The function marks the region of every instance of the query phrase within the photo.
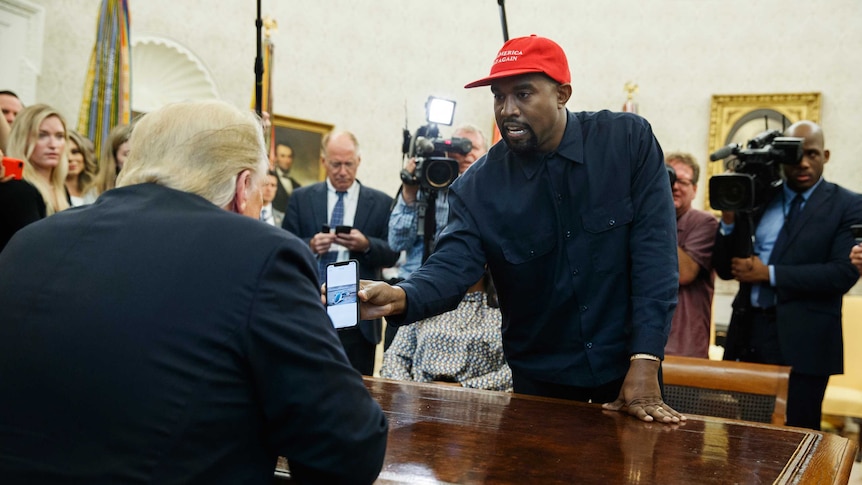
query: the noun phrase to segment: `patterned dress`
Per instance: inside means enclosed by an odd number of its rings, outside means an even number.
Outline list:
[[[485,293],[480,291],[467,294],[455,310],[399,328],[398,332],[389,349],[385,352],[380,375],[385,378],[423,382],[440,381],[459,382],[463,387],[492,390],[512,391],[512,375],[503,354],[501,334],[501,314],[499,309],[487,306]]]

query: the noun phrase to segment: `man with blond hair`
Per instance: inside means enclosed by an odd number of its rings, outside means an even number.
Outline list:
[[[268,167],[261,126],[255,116],[218,101],[172,104],[144,116],[131,133],[131,153],[114,189],[103,194],[94,204],[58,214],[20,230],[0,255],[0,306],[4,310],[0,332],[0,402],[0,474],[6,483],[271,483],[277,456],[287,457],[293,478],[302,483],[371,483],[381,470],[388,424],[342,350],[318,294],[315,265],[304,245],[281,229],[257,222],[261,206],[260,185]]]

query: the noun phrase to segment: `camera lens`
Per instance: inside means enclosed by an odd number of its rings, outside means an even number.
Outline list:
[[[429,186],[438,189],[448,187],[454,181],[457,176],[457,163],[450,159],[432,159],[427,162],[426,173],[426,178]]]

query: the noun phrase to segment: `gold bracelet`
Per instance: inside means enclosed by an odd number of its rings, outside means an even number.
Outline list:
[[[638,353],[631,355],[630,360],[631,361],[633,361],[639,359],[649,360],[656,361],[660,361],[661,359],[657,356],[651,354],[645,353]]]

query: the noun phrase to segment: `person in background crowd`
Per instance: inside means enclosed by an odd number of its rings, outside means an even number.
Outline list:
[[[711,311],[714,283],[711,259],[718,222],[710,213],[693,208],[692,204],[697,191],[700,168],[693,156],[686,153],[672,153],[665,156],[666,164],[676,174],[672,189],[677,221],[677,252],[679,263],[679,286],[678,303],[673,317],[671,329],[664,354],[705,358],[709,358]]]
[[[273,208],[272,203],[276,195],[278,184],[278,177],[274,171],[269,170],[262,186],[262,194],[263,204],[260,215],[260,220],[276,227],[281,227],[284,217],[284,213]]]
[[[419,190],[419,186],[403,183],[390,214],[388,238],[390,246],[394,251],[406,251],[404,263],[398,266],[398,278],[403,280],[423,263],[426,255],[432,252],[439,235],[448,223],[449,206],[448,199],[448,187],[431,194]],[[481,130],[471,125],[463,125],[456,128],[452,136],[469,139],[473,147],[468,154],[453,153],[447,154],[458,162],[459,176],[488,151],[487,141]],[[419,235],[419,220],[417,216],[418,202],[430,196],[431,201],[423,223],[427,238]],[[387,325],[384,340],[384,349],[388,349],[397,331],[396,327]],[[405,169],[411,174],[415,173],[416,161],[412,159],[407,162]]]
[[[496,294],[490,274],[486,272],[485,276],[470,289],[456,309],[400,328],[391,345],[385,352],[380,375],[385,378],[423,382],[441,381],[459,383],[462,387],[503,391],[512,391],[512,373],[505,360],[502,346],[501,331],[502,317],[496,299]]]
[[[13,235],[23,227],[46,216],[46,209],[44,200],[38,189],[26,181],[22,180],[14,180],[12,175],[7,175],[4,166],[0,165],[0,216],[0,253]],[[4,156],[0,149],[0,159]]]
[[[65,183],[71,205],[78,206],[95,202],[98,195],[94,186],[98,171],[98,162],[95,156],[93,144],[90,140],[73,130],[69,130],[68,172]]]
[[[785,132],[786,136],[803,138],[803,157],[797,165],[781,164],[785,183],[777,188],[769,200],[749,216],[731,211],[723,211],[713,256],[713,265],[720,278],[740,281],[740,288],[733,302],[733,312],[728,330],[724,359],[791,366],[787,404],[787,425],[819,430],[821,425],[821,406],[830,375],[843,373],[843,353],[841,313],[843,296],[857,281],[859,274],[846,255],[854,243],[850,225],[862,223],[862,197],[822,178],[824,166],[830,159],[822,129],[812,121],[801,121],[791,125]],[[740,247],[751,256],[738,253]]]
[[[2,116],[0,116],[0,150],[6,150],[12,123],[17,115],[24,107],[18,96],[13,91],[3,90],[0,93],[0,111],[2,111]]]
[[[11,126],[17,115],[24,107],[18,96],[13,91],[3,90],[0,93],[0,111],[2,111],[3,118],[5,119],[9,126]]]
[[[114,127],[109,133],[107,140],[105,140],[102,146],[102,153],[99,158],[99,169],[96,186],[96,190],[100,194],[115,187],[117,177],[130,153],[130,144],[128,143],[132,129],[132,125],[122,124]]]
[[[303,243],[280,229],[257,222],[261,204],[260,188],[268,163],[259,119],[219,100],[170,104],[142,117],[131,138],[131,153],[114,189],[101,195],[96,203],[53,216],[19,231],[0,255],[0,367],[4,372],[0,384],[0,475],[5,483],[49,484],[74,483],[272,483],[277,456],[287,457],[293,482],[304,483],[373,483],[382,466],[387,440],[387,420],[343,352],[319,296],[315,262]]]
[[[565,107],[572,94],[571,76],[563,49],[550,39],[534,36],[510,39],[499,52],[488,77],[468,84],[467,88],[491,85],[496,121],[504,142],[496,144],[449,188],[449,222],[427,262],[396,287],[380,282],[363,282],[359,295],[365,319],[390,315],[387,324],[402,325],[456,308],[468,288],[480,278],[487,264],[497,288],[503,320],[503,347],[513,375],[514,392],[603,403],[608,410],[623,410],[642,420],[676,424],[685,418],[662,401],[659,372],[678,290],[675,216],[663,154],[647,120],[631,113],[591,112],[570,113]]]
[[[17,116],[10,133],[7,156],[24,161],[23,178],[37,188],[45,201],[46,213],[49,216],[69,207],[65,184],[68,167],[66,122],[59,112],[46,104],[36,104],[23,109]]]
[[[317,258],[319,282],[324,283],[325,268],[328,263],[353,259],[358,261],[361,278],[380,279],[382,268],[392,266],[399,257],[399,253],[390,249],[387,240],[387,225],[392,198],[384,193],[361,184],[355,177],[361,162],[360,146],[354,134],[344,131],[327,134],[323,139],[321,163],[327,174],[326,181],[299,188],[290,197],[282,227],[303,240]],[[362,320],[357,327],[339,330],[338,335],[353,366],[364,375],[372,375],[377,342],[381,341],[382,323],[380,318]],[[336,233],[337,226],[346,226],[347,232]]]

